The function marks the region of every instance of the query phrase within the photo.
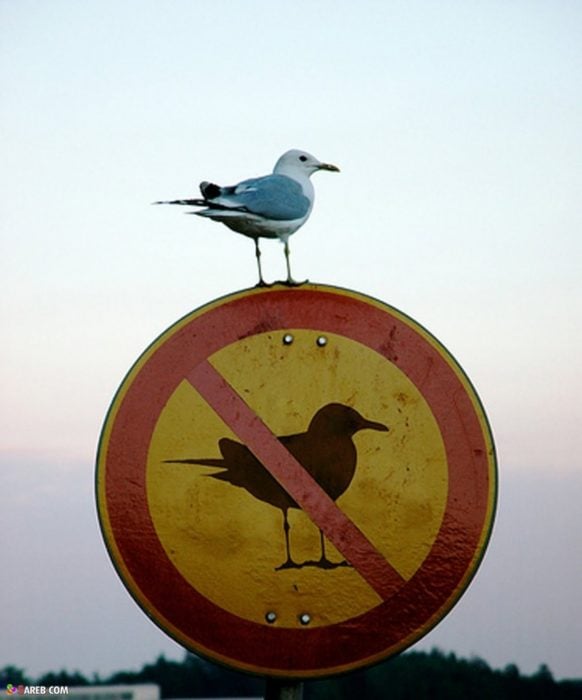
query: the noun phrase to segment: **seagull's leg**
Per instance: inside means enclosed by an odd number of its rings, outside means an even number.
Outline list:
[[[284,238],[284,250],[286,262],[287,274],[287,284],[292,285],[297,283],[293,280],[291,273],[290,264],[290,251],[288,242],[288,238]]]
[[[261,262],[260,257],[261,259],[261,253],[259,245],[259,241],[258,237],[254,238],[255,246],[255,251],[257,262],[259,277],[259,281],[257,286],[267,286],[263,278],[262,273]]]
[[[284,250],[286,262],[287,272],[287,277],[286,284],[292,286],[298,286],[308,281],[306,280],[301,282],[294,280],[291,274],[290,263],[290,250],[288,240],[288,236],[285,236],[282,240],[284,244]]]

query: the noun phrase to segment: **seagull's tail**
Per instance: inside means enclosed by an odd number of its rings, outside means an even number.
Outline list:
[[[227,193],[235,188],[223,188],[211,182],[204,181],[200,183],[200,188],[203,198],[183,199],[157,201],[152,203],[157,205],[162,204],[184,205],[191,206],[203,206],[208,207],[215,206],[218,208],[227,208],[210,201],[218,197],[222,194]]]

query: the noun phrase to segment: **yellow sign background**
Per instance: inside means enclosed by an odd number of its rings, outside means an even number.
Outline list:
[[[342,336],[302,329],[289,329],[279,332],[260,333],[231,344],[210,357],[210,362],[277,436],[305,432],[314,413],[326,403],[337,402],[353,406],[368,419],[389,425],[390,432],[363,431],[353,436],[359,456],[354,480],[336,503],[405,579],[409,579],[423,562],[438,534],[446,504],[448,471],[444,445],[433,414],[423,396],[398,367],[368,347]],[[150,445],[147,468],[147,497],[154,525],[165,552],[184,578],[199,592],[225,610],[246,619],[266,625],[266,612],[277,611],[277,626],[298,627],[300,614],[309,613],[312,626],[338,623],[370,610],[381,602],[379,597],[353,568],[320,569],[313,567],[275,571],[285,558],[281,511],[251,496],[246,490],[203,476],[217,470],[196,465],[170,464],[163,460],[219,457],[218,440],[223,437],[238,439],[185,379],[172,395],[160,415]],[[291,546],[295,560],[315,560],[319,554],[319,530],[302,511],[290,510]],[[344,557],[327,543],[329,557],[340,562]],[[282,341],[287,333],[294,338],[289,345]],[[316,342],[323,334],[327,341],[322,347]]]

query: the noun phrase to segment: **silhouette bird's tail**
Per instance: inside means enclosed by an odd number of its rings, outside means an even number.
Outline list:
[[[219,458],[208,458],[204,459],[184,459],[164,460],[164,463],[175,463],[216,467],[226,468],[225,464],[223,459]]]

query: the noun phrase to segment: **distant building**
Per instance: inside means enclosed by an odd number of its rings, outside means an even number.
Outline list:
[[[69,687],[66,700],[160,700],[160,687],[156,684],[137,684],[135,685],[110,685]],[[213,698],[207,700],[236,700],[236,698]],[[261,698],[247,698],[242,700],[261,700]],[[197,700],[205,700],[201,698]]]
[[[116,685],[86,686],[70,687],[67,696],[67,700],[160,700],[160,687],[156,684],[137,684],[135,685]]]

